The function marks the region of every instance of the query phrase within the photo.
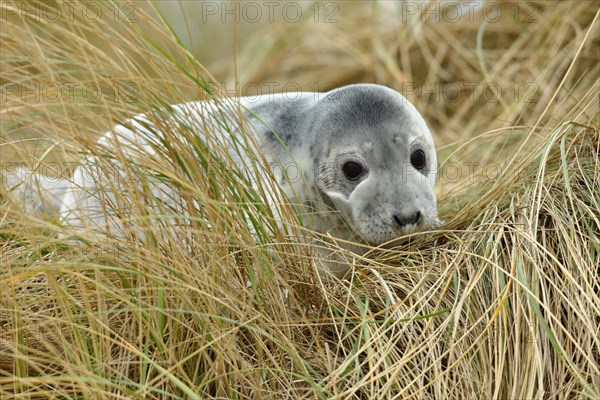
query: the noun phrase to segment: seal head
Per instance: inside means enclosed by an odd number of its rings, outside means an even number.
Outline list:
[[[431,134],[420,114],[402,95],[386,87],[375,85],[352,85],[330,92],[315,105],[311,111],[316,114],[309,129],[313,137],[314,145],[310,151],[314,162],[316,190],[320,196],[359,237],[371,245],[381,245],[400,236],[435,227],[438,223],[436,200],[433,188],[436,174],[436,154]]]

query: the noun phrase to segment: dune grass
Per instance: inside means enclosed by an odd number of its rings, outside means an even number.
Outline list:
[[[106,160],[128,161],[134,177],[159,176],[183,195],[177,209],[146,213],[149,195],[124,191],[121,200],[133,209],[126,239],[85,237],[75,246],[68,236],[76,234],[54,219],[25,214],[7,191],[0,193],[0,398],[203,398],[600,399],[600,229],[599,12],[593,2],[534,2],[521,5],[516,17],[513,3],[497,2],[503,14],[490,22],[475,12],[474,21],[432,21],[432,15],[408,14],[390,3],[339,3],[339,23],[316,23],[310,18],[294,23],[259,24],[235,57],[206,61],[184,49],[183,40],[150,4],[137,9],[135,24],[123,24],[110,11],[92,25],[79,12],[57,22],[4,10],[1,32],[2,130],[0,148],[5,173],[18,161],[47,173],[69,174],[82,155],[95,154]],[[440,159],[437,191],[444,224],[438,231],[416,234],[394,250],[373,249],[365,257],[352,254],[300,228],[298,218],[283,200],[277,209],[285,222],[282,229],[264,202],[271,181],[254,190],[225,153],[212,152],[194,137],[210,138],[210,125],[198,133],[185,125],[165,126],[161,134],[170,147],[153,157],[124,160],[118,151],[98,148],[94,140],[113,125],[137,113],[188,100],[207,99],[224,94],[215,83],[237,80],[250,91],[249,82],[293,82],[305,90],[355,82],[378,82],[403,91],[423,114],[433,130]],[[313,256],[320,246],[332,247],[352,268],[344,280],[318,274]],[[230,124],[242,124],[234,110],[222,110]],[[499,98],[490,94],[496,84],[504,93]],[[204,174],[206,164],[214,168],[214,173]]]

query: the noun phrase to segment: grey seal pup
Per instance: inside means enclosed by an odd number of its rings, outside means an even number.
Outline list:
[[[398,92],[383,86],[372,84],[354,84],[322,93],[303,92],[254,97],[231,98],[223,101],[240,108],[246,117],[256,151],[263,154],[268,165],[295,166],[295,180],[285,175],[286,168],[272,168],[280,189],[291,204],[300,205],[303,210],[311,215],[309,227],[335,238],[377,246],[416,231],[434,228],[439,224],[434,187],[437,160],[432,136],[423,118],[412,104]],[[123,207],[111,210],[117,200],[115,193],[128,188],[116,188],[114,177],[105,176],[97,155],[84,158],[70,179],[46,185],[39,175],[21,188],[22,197],[34,208],[46,212],[58,209],[60,219],[69,226],[103,232],[109,226],[118,227],[123,218]],[[172,106],[165,117],[151,113],[139,115],[109,131],[99,142],[105,148],[118,147],[122,155],[135,157],[156,155],[156,149],[165,145],[160,136],[163,123],[184,124],[189,129],[200,131],[210,125],[212,133],[209,146],[226,146],[233,159],[243,164],[249,161],[230,139],[243,131],[234,125],[225,129],[220,107],[208,100]],[[177,204],[177,194],[158,179],[144,183],[163,204]],[[40,203],[39,197],[51,199]]]

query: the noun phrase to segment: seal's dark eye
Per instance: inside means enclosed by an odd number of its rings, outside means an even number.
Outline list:
[[[352,161],[347,161],[349,162],[344,163],[342,167],[342,170],[346,178],[352,181],[354,181],[358,179],[364,172],[364,170],[363,166],[356,162]]]
[[[425,167],[426,163],[426,157],[424,151],[420,149],[416,149],[411,155],[410,159],[412,166],[418,170],[421,170]]]

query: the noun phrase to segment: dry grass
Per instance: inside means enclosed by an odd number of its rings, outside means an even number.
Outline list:
[[[142,241],[132,230],[129,240],[94,240],[75,246],[56,234],[70,231],[54,220],[42,220],[23,213],[6,192],[0,210],[0,398],[209,398],[600,399],[600,235],[599,12],[594,2],[528,2],[515,19],[515,3],[497,3],[504,12],[497,21],[487,22],[475,11],[473,22],[424,22],[420,16],[395,11],[393,3],[341,3],[336,24],[312,22],[256,24],[256,35],[245,37],[237,58],[203,59],[188,53],[148,5],[137,10],[137,24],[114,23],[112,11],[92,25],[77,13],[59,23],[6,12],[8,3],[3,2],[1,82],[3,86],[1,147],[3,168],[18,160],[34,166],[43,161],[61,169],[88,152],[99,152],[92,140],[113,124],[135,113],[186,100],[208,98],[205,82],[243,82],[265,82],[296,83],[306,90],[353,82],[379,82],[404,91],[424,114],[435,135],[441,161],[438,189],[444,225],[437,233],[416,236],[404,246],[389,251],[374,249],[365,259],[346,254],[353,272],[344,280],[318,276],[310,259],[313,249],[281,231],[260,199],[265,193],[236,178],[225,154],[211,154],[206,148],[182,146],[182,137],[204,134],[177,127],[164,130],[173,150],[139,165],[163,176],[184,195],[182,206],[193,210],[180,226],[162,223],[172,214],[143,215],[147,195],[135,195],[134,226],[150,234]],[[69,98],[68,87],[81,88],[86,82],[101,90],[92,101],[78,90]],[[221,164],[220,174],[204,176],[197,160]],[[493,83],[503,89],[503,97],[492,102],[487,91]],[[240,225],[241,215],[252,215],[254,226]],[[194,211],[192,198],[202,201],[203,209]],[[284,212],[291,227],[297,218]],[[61,89],[61,100],[50,100]]]

